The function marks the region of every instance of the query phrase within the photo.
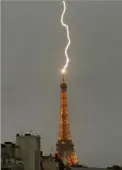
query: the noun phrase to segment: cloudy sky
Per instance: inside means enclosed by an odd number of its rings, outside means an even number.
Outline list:
[[[122,159],[122,70],[122,2],[86,2],[67,2],[68,9],[65,18],[65,22],[69,25],[72,43],[69,50],[70,62],[66,78],[68,85],[68,98],[70,126],[73,140],[80,163],[86,164],[90,166],[104,166],[114,164],[120,164]],[[4,2],[2,5],[2,141],[10,140],[14,141],[16,133],[22,133],[32,131],[40,134],[42,138],[42,148],[45,154],[49,153],[51,148],[54,148],[57,138],[60,109],[60,87],[61,78],[60,71],[65,61],[64,52],[64,48],[67,42],[65,29],[60,25],[60,17],[62,10],[62,2],[41,2]]]

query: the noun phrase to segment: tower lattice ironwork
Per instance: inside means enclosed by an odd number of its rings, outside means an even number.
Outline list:
[[[72,140],[70,130],[68,114],[68,110],[67,95],[67,85],[64,79],[64,76],[63,78],[60,86],[61,90],[60,109],[60,118],[59,129],[58,140],[56,146],[57,151],[62,159],[63,159],[68,163],[71,165],[76,164],[78,164],[78,159],[76,154],[74,150],[74,146]]]

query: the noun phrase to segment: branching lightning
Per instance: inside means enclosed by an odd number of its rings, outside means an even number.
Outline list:
[[[65,1],[61,1],[63,2],[63,11],[61,17],[61,24],[65,27],[67,32],[67,36],[68,42],[65,48],[65,51],[64,51],[66,59],[66,62],[64,66],[61,71],[63,74],[66,72],[66,68],[68,67],[69,61],[68,53],[67,52],[69,47],[71,43],[69,32],[69,28],[67,24],[64,23],[63,19],[66,9],[66,5]]]

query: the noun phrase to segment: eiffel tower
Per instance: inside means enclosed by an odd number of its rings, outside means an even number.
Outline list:
[[[60,107],[60,116],[59,131],[58,138],[56,146],[56,149],[61,158],[69,164],[71,165],[75,165],[78,164],[78,159],[76,154],[74,150],[74,146],[72,140],[70,131],[68,115],[68,111],[67,94],[67,85],[64,79],[64,75],[62,78],[61,86],[60,84],[61,91],[60,100],[61,100]]]

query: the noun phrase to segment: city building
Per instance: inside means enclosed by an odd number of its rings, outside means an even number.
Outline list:
[[[18,146],[14,143],[10,142],[4,142],[4,144],[1,144],[1,157],[5,157],[11,159],[16,157],[16,148],[20,147]]]
[[[24,163],[24,170],[40,170],[40,136],[37,135],[37,136],[29,134],[22,135],[18,134],[16,136],[16,142],[17,146],[19,146],[16,150],[16,157],[18,157],[22,159]]]
[[[10,142],[6,142],[3,144],[1,144],[1,169],[3,170],[7,169],[5,170],[24,170],[24,165],[23,161],[19,158],[16,157],[16,148],[18,148],[18,146],[14,143]]]
[[[1,167],[3,170],[7,169],[16,170],[40,170],[40,154],[41,156],[40,147],[40,143],[41,139],[39,135],[35,135],[27,134],[23,135],[17,134],[16,137],[16,143],[8,142],[3,143],[5,144],[1,144]]]

